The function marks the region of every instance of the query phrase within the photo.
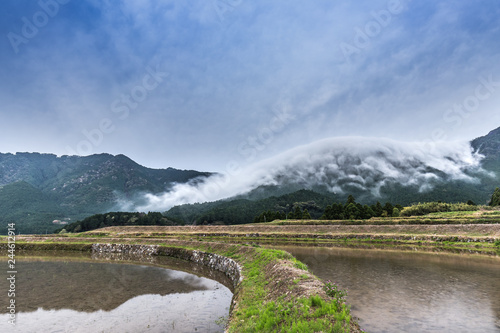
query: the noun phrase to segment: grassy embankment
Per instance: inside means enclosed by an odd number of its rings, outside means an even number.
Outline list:
[[[156,244],[163,247],[202,251],[218,254],[233,259],[242,266],[243,281],[236,287],[227,332],[361,332],[355,320],[351,318],[349,306],[343,304],[339,305],[335,298],[328,296],[324,289],[324,284],[308,270],[306,266],[285,251],[274,250],[242,245],[205,242],[194,242],[174,240],[146,239],[136,238],[107,238],[105,242],[136,244]],[[17,250],[69,250],[90,251],[92,243],[102,243],[103,238],[81,237],[61,237],[21,236],[16,239]],[[5,244],[6,240],[3,236],[0,243]]]

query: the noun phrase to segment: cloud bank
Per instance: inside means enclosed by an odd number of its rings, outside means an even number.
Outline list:
[[[163,211],[180,204],[213,201],[247,193],[260,186],[269,185],[298,185],[304,188],[312,188],[316,186],[322,186],[335,193],[348,193],[354,189],[365,191],[375,197],[380,196],[380,191],[384,186],[395,183],[405,186],[418,186],[420,192],[430,191],[437,182],[455,180],[470,182],[479,182],[477,175],[485,172],[480,165],[482,155],[474,154],[468,142],[446,142],[430,144],[414,142],[400,142],[388,139],[352,137],[339,137],[326,139],[292,149],[273,157],[235,171],[215,175],[195,183],[177,184],[169,191],[159,195],[144,194],[138,205],[132,202],[121,202],[123,208],[144,211]]]
[[[286,101],[294,118],[269,146],[265,156],[330,136],[381,136],[408,141],[426,140],[439,133],[439,141],[476,137],[500,125],[500,81],[500,1],[341,0],[337,1],[194,0],[190,1],[160,0],[96,0],[76,1],[48,0],[34,1],[3,0],[0,15],[0,26],[3,36],[0,40],[0,129],[0,152],[29,151],[85,155],[95,153],[125,154],[141,164],[156,168],[171,167],[186,169],[200,168],[200,159],[205,170],[222,170],[239,143],[254,135],[274,117],[274,106]],[[480,89],[482,98],[474,100],[477,85],[491,77],[490,90]],[[10,33],[20,36],[24,42],[10,44]],[[157,81],[147,77],[152,70],[163,73]]]

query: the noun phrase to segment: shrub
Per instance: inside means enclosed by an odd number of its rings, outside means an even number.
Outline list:
[[[327,295],[333,298],[334,298],[336,304],[338,309],[340,309],[343,304],[345,304],[346,299],[347,295],[347,290],[340,289],[338,285],[335,283],[331,281],[327,281],[325,284],[324,289]]]
[[[453,203],[431,202],[426,203],[421,203],[413,205],[409,207],[405,207],[400,214],[402,216],[420,216],[438,212],[466,211],[475,211],[480,208],[477,206],[471,205],[464,203]]]

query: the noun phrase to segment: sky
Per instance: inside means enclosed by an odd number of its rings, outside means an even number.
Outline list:
[[[263,161],[293,148],[327,139],[352,136],[414,142],[465,141],[483,135],[500,126],[500,2],[496,0],[383,0],[298,1],[228,0],[113,0],[4,0],[0,17],[0,152],[41,152],[62,155],[87,155],[97,153],[123,154],[148,167],[189,169],[218,172]]]

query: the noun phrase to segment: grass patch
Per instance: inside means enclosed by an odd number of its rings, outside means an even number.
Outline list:
[[[459,212],[461,211],[468,212],[480,210],[478,206],[470,205],[463,203],[453,203],[431,202],[426,202],[413,205],[409,207],[405,207],[401,212],[401,216],[419,216],[426,215],[431,213],[444,212]]]
[[[442,218],[447,218],[464,217],[473,215],[477,210],[476,208],[476,210],[456,211],[437,212],[431,213],[428,214],[429,217],[435,217],[439,218],[444,217]]]
[[[266,304],[263,311],[257,316],[257,312],[251,313],[248,318],[252,320],[252,327],[241,328],[241,332],[287,332],[291,333],[314,332],[349,332],[349,324],[351,320],[350,309],[344,306],[339,309],[334,303],[325,301],[320,296],[314,295],[307,298],[300,299],[296,302],[277,302],[271,301]]]
[[[318,295],[306,296],[298,296],[288,299],[280,295],[272,300],[266,302],[262,301],[268,299],[269,294],[276,294],[276,290],[296,290],[302,281],[312,276],[307,272],[307,266],[296,259],[288,253],[283,251],[257,248],[252,259],[243,260],[245,278],[242,283],[242,289],[244,293],[239,299],[240,303],[229,328],[229,332],[350,332],[351,322],[350,310],[346,305],[338,306],[334,300],[326,300]],[[296,277],[288,279],[278,273],[274,276],[270,276],[270,267],[274,267],[281,261],[285,261],[293,267],[305,272],[297,273]]]

